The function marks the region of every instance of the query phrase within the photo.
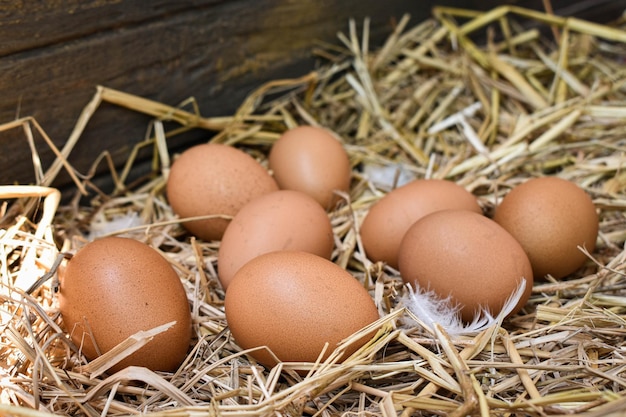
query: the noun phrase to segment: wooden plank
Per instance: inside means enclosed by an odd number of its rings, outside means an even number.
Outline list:
[[[183,2],[174,0],[162,0],[158,2],[148,2],[141,0],[93,0],[89,1],[75,0],[67,0],[62,2],[48,1],[14,2],[9,6],[5,6],[10,2],[5,2],[0,10],[0,42],[0,56],[42,47],[91,35],[117,27],[137,25],[156,19],[164,19],[173,14],[184,13],[213,5],[224,0],[188,0]]]

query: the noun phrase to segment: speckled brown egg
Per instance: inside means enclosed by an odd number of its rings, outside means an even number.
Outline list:
[[[266,346],[283,362],[315,362],[324,349],[325,342],[330,345],[322,358],[327,358],[341,341],[379,318],[379,314],[372,298],[360,282],[344,269],[328,260],[308,252],[294,251],[277,251],[258,256],[247,263],[237,271],[226,292],[225,311],[227,322],[236,343],[243,349],[249,349]],[[276,362],[267,349],[259,349],[250,353],[258,362],[272,367]],[[370,337],[363,337],[358,342],[350,344],[340,360],[344,360],[366,342]]]
[[[255,197],[278,189],[277,184],[261,164],[242,150],[224,144],[211,143],[193,146],[182,153],[172,165],[167,184],[167,198],[174,212],[181,218],[215,215],[214,218],[182,222],[183,226],[195,236],[207,241],[220,239],[230,220],[244,205]]]
[[[130,336],[140,331],[146,331],[171,322],[177,322],[166,331],[155,336],[153,340],[112,367],[110,371],[115,372],[129,366],[143,366],[153,370],[172,371],[177,369],[186,356],[191,341],[191,316],[185,290],[176,272],[165,258],[150,246],[134,239],[118,237],[107,237],[92,241],[83,247],[72,257],[60,278],[60,287],[58,299],[64,325],[72,340],[88,360],[92,360],[111,349]]]
[[[268,159],[269,165],[274,177],[280,188],[300,191],[310,195],[325,209],[329,209],[333,207],[340,197],[334,191],[349,192],[351,177],[351,167],[348,155],[340,141],[331,133],[325,129],[312,126],[300,126],[286,131],[272,146]]]
[[[542,177],[531,179],[513,188],[503,199],[496,209],[493,219],[517,239],[528,254],[536,279],[542,279],[548,274],[555,278],[562,278],[574,272],[584,264],[588,258],[578,247],[584,247],[590,253],[594,251],[599,227],[598,215],[592,200],[584,190],[574,183],[557,177]]]
[[[308,252],[329,259],[334,246],[333,231],[328,214],[312,197],[299,191],[287,190],[278,190],[253,199],[236,214],[223,235],[218,254],[218,275],[223,288],[227,288],[235,272],[249,260],[264,253],[281,250],[298,250]]]
[[[394,268],[398,268],[398,252],[402,238],[411,225],[424,216],[433,212],[446,209],[461,209],[482,213],[476,197],[463,187],[451,181],[438,179],[418,179],[395,189],[388,193],[374,204],[369,210],[364,219],[360,228],[360,234],[365,251],[369,259],[375,262],[382,261]]]
[[[399,253],[399,268],[403,281],[426,290],[432,290],[442,299],[449,297],[452,302],[459,305],[462,319],[470,323],[483,307],[493,315],[499,314],[508,298],[514,293],[522,280],[526,282],[524,294],[510,314],[514,314],[526,304],[531,293],[533,282],[532,270],[529,259],[520,244],[504,229],[492,220],[480,214],[465,210],[443,210],[426,215],[409,228],[402,241]]]

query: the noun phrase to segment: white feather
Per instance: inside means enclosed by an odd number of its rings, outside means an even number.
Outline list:
[[[401,302],[406,308],[408,312],[408,325],[420,325],[432,332],[435,324],[440,325],[448,334],[455,335],[474,334],[486,329],[503,321],[518,303],[526,290],[526,280],[522,279],[517,287],[508,298],[499,314],[495,317],[484,307],[479,308],[477,313],[471,323],[464,323],[460,315],[460,306],[453,303],[451,297],[441,298],[434,291],[424,289],[415,284],[415,290],[411,285],[407,285],[408,292],[402,297]]]
[[[139,215],[135,212],[130,212],[123,214],[114,215],[109,220],[101,211],[98,216],[96,215],[90,225],[88,239],[91,240],[126,229],[142,225],[143,222]]]
[[[414,174],[405,168],[404,164],[399,164],[381,165],[373,163],[364,163],[363,168],[363,172],[370,182],[374,184],[379,188],[387,190],[404,185],[416,178]]]

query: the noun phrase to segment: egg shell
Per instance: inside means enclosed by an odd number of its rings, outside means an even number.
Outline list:
[[[236,214],[223,235],[218,254],[218,275],[224,289],[227,289],[232,277],[238,269],[251,259],[264,253],[281,250],[298,250],[312,253],[325,258],[330,259],[334,245],[333,230],[327,213],[312,197],[299,191],[287,190],[279,190],[258,197],[249,202]]]
[[[495,210],[493,219],[517,239],[528,254],[536,279],[542,279],[548,274],[557,279],[565,277],[580,268],[589,259],[578,247],[585,247],[591,254],[595,249],[599,226],[598,214],[590,196],[575,183],[558,177],[537,177],[529,180],[513,188],[502,200]]]
[[[382,261],[394,268],[398,269],[398,252],[402,238],[411,225],[424,216],[433,212],[446,209],[461,209],[482,213],[476,197],[463,187],[451,181],[439,179],[418,179],[392,190],[370,207],[360,227],[360,234],[365,251],[369,259],[375,262]]]
[[[184,151],[172,164],[167,183],[167,198],[174,212],[181,218],[211,215],[234,216],[244,205],[255,197],[277,190],[278,186],[267,170],[257,161],[242,150],[223,144],[209,143],[194,146]],[[197,237],[207,241],[220,240],[230,219],[220,217],[181,223],[187,230]]]
[[[244,349],[266,346],[283,362],[316,362],[326,343],[330,344],[322,359],[327,358],[341,341],[379,318],[379,314],[372,298],[360,282],[341,267],[326,259],[307,252],[295,251],[277,251],[258,256],[247,263],[237,271],[226,293],[225,302],[225,313],[228,325],[237,344]],[[273,366],[276,362],[267,349],[258,349],[249,354],[265,366]],[[344,360],[366,342],[372,336],[366,336],[351,344],[340,360]]]
[[[140,331],[146,331],[173,321],[177,323],[166,331],[155,336],[153,340],[112,367],[110,371],[115,372],[131,365],[141,366],[160,371],[175,371],[186,356],[192,335],[190,310],[185,290],[176,272],[164,257],[150,246],[134,239],[118,237],[106,237],[92,241],[80,249],[71,259],[60,277],[59,306],[65,328],[87,359],[92,360],[98,357],[100,352],[105,353],[130,336]]]
[[[351,177],[351,167],[349,157],[340,141],[331,133],[325,129],[312,126],[300,126],[286,131],[272,146],[267,160],[274,177],[280,188],[300,191],[310,195],[325,209],[333,208],[339,198],[335,191],[349,192]]]
[[[470,323],[482,308],[488,309],[492,315],[497,315],[523,279],[527,281],[524,294],[510,314],[518,312],[529,299],[533,283],[532,269],[529,260],[520,244],[505,230],[494,221],[475,212],[464,210],[443,210],[426,215],[409,228],[402,241],[399,253],[399,268],[403,281],[412,285],[418,284],[421,289],[432,290],[443,299],[450,297],[452,302],[459,305],[462,320]]]

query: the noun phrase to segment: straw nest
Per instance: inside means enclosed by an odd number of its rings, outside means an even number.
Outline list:
[[[338,45],[321,45],[316,51],[325,61],[323,67],[298,79],[273,81],[255,90],[232,117],[203,118],[192,101],[173,107],[99,86],[63,149],[57,150],[34,119],[26,118],[2,125],[2,130],[22,128],[30,144],[36,128],[59,158],[44,170],[32,146],[38,186],[3,186],[0,191],[13,204],[3,206],[0,244],[2,276],[0,414],[20,416],[149,414],[153,416],[342,415],[378,416],[441,415],[568,415],[607,416],[626,409],[626,283],[623,245],[626,238],[624,153],[626,149],[626,32],[623,25],[601,25],[508,6],[484,13],[435,7],[433,17],[410,28],[404,17],[380,48],[369,50],[367,20],[359,32],[353,21]],[[287,128],[300,124],[322,125],[331,129],[343,139],[354,165],[352,193],[330,214],[337,242],[333,258],[367,286],[382,312],[375,338],[342,363],[282,364],[268,370],[254,363],[231,339],[222,308],[223,295],[215,271],[217,245],[186,236],[163,195],[170,159],[165,143],[187,129],[206,129],[215,133],[213,140],[242,148],[264,163],[269,146]],[[516,316],[469,336],[453,336],[438,327],[403,326],[407,313],[397,301],[405,290],[396,271],[366,260],[356,231],[369,206],[394,185],[377,183],[366,174],[373,167],[388,167],[395,179],[425,177],[452,179],[477,195],[487,215],[509,188],[534,175],[555,175],[574,181],[591,195],[601,216],[598,246],[586,266],[565,280],[536,281],[528,306]],[[135,225],[115,232],[142,240],[161,250],[175,267],[188,292],[197,337],[186,361],[175,374],[163,374],[132,367],[108,377],[109,356],[88,364],[63,333],[53,291],[56,267],[65,252],[72,252],[86,241],[86,232],[102,231],[102,224],[131,219]],[[90,173],[76,173],[68,156],[92,114],[103,101],[154,116],[141,147],[154,150],[153,173],[131,184],[127,177],[136,161],[133,151],[124,170],[111,173],[116,190],[106,194],[92,183]],[[58,191],[49,186],[61,169],[74,177],[77,197],[61,207]],[[93,165],[108,163],[106,152]],[[177,122],[167,130],[164,121]]]

